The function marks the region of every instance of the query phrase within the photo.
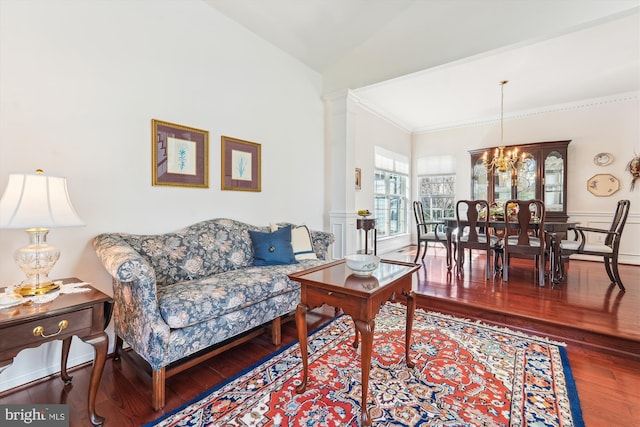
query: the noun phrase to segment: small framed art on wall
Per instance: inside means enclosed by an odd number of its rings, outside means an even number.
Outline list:
[[[209,188],[208,163],[208,131],[152,119],[152,185],[167,186],[200,187]]]
[[[221,136],[221,190],[227,190],[246,191],[261,192],[261,145],[257,143],[242,140],[226,136]]]

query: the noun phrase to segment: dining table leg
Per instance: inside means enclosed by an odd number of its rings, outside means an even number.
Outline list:
[[[560,244],[563,236],[557,233],[553,232],[554,233],[547,233],[551,235],[549,240],[550,248],[550,270],[549,279],[552,284],[557,284],[562,282],[565,280],[561,250]]]
[[[452,248],[453,244],[452,239],[453,228],[449,226],[445,226],[446,242],[447,240],[446,249],[446,258],[447,270],[450,271],[452,270]]]
[[[560,239],[556,232],[548,232],[547,234],[549,241],[549,261],[550,265],[549,270],[549,279],[552,284],[557,284],[562,282],[564,278],[561,265],[562,261],[561,258]]]

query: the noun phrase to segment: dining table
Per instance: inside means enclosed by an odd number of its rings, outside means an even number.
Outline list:
[[[549,249],[549,275],[550,281],[554,284],[564,282],[563,269],[559,266],[562,261],[560,247],[561,240],[567,235],[569,231],[577,226],[577,222],[544,221],[544,227],[546,244]],[[446,217],[442,219],[445,230],[447,242],[447,248],[446,252],[447,260],[447,268],[450,272],[453,265],[452,261],[453,233],[459,226],[463,227],[469,224],[466,220],[461,219],[459,225],[457,218],[450,217]],[[501,218],[490,218],[488,222],[488,227],[495,229],[505,229],[505,221]],[[533,222],[529,226],[536,231],[539,227],[539,223]],[[510,226],[515,227],[519,227],[518,222],[510,222]],[[480,222],[484,225],[484,220]]]

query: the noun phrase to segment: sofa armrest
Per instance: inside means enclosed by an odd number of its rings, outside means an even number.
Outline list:
[[[335,239],[334,235],[329,232],[320,231],[316,230],[310,230],[312,242],[313,249],[319,259],[328,260],[329,254],[329,249],[330,245],[334,243]]]
[[[143,280],[148,282],[152,282],[155,288],[155,273],[151,265],[132,247],[118,234],[101,234],[93,239],[93,247],[98,257],[109,274],[116,280],[126,282],[138,280]]]
[[[118,234],[102,234],[93,239],[93,246],[98,256],[105,268],[113,278],[114,318],[115,333],[126,342],[155,369],[165,365],[164,359],[168,346],[170,329],[162,317],[158,305],[155,273],[153,267]]]

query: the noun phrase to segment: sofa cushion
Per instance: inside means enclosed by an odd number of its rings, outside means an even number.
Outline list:
[[[156,235],[143,235],[121,234],[121,237],[153,266],[156,276],[157,285],[160,287],[187,280],[195,280],[226,271],[251,266],[253,261],[251,240],[247,231],[258,228],[228,219],[216,219],[201,222],[175,232]]]
[[[286,226],[272,232],[263,232],[252,230],[249,231],[253,246],[254,265],[258,266],[281,265],[296,263],[296,261],[291,243],[291,226]]]
[[[257,303],[266,299],[295,290],[300,288],[299,283],[289,280],[288,274],[322,264],[320,260],[304,260],[296,264],[274,266],[252,267],[224,272],[207,278],[183,282],[158,289],[158,300],[161,316],[171,328],[182,328],[212,319]]]

